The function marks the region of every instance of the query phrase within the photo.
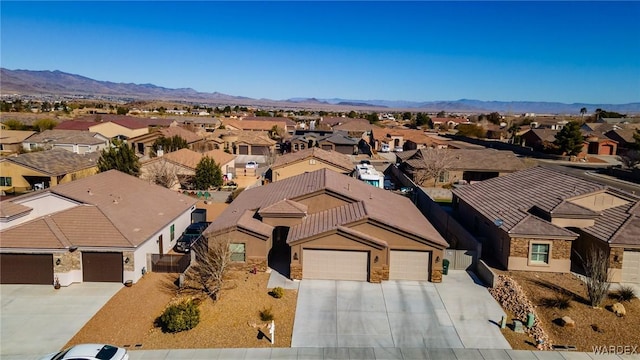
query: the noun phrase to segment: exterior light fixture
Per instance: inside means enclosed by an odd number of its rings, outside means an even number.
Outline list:
[[[130,260],[127,256],[124,260],[124,263],[127,264],[128,264]]]
[[[59,265],[61,264],[61,260],[59,257],[56,261],[56,265],[60,266]]]
[[[374,259],[374,263],[378,263],[379,259],[380,258],[376,255]]]
[[[295,253],[294,254],[293,259],[296,260],[298,260],[298,256],[297,252]]]
[[[440,262],[440,258],[438,255],[436,258],[436,263],[439,263]]]

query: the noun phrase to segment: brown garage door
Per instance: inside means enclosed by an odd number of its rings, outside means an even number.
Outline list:
[[[83,282],[123,282],[123,260],[122,253],[87,252],[83,252],[82,256],[83,276]]]
[[[248,146],[246,145],[240,145],[238,148],[238,154],[243,155],[248,155],[249,153]]]
[[[0,254],[0,283],[5,284],[52,284],[54,280],[53,276],[53,256],[50,254]]]

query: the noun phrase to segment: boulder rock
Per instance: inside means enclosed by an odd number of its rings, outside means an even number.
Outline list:
[[[561,323],[563,327],[576,327],[575,321],[571,318],[569,316],[565,316],[561,318]]]
[[[626,311],[624,306],[621,303],[617,302],[612,305],[612,310],[618,317],[622,317],[626,315]]]

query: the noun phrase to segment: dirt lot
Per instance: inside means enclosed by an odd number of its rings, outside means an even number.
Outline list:
[[[293,290],[285,290],[285,296],[279,300],[268,295],[267,285],[269,274],[261,273],[254,275],[244,271],[232,271],[219,301],[214,303],[207,298],[200,306],[201,313],[200,322],[194,329],[176,334],[163,333],[160,328],[154,326],[154,321],[160,316],[164,309],[175,297],[175,274],[150,273],[130,288],[124,287],[69,341],[68,345],[91,342],[108,343],[120,346],[126,346],[130,349],[207,348],[242,348],[271,347],[269,340],[261,335],[258,329],[248,324],[262,325],[258,312],[269,307],[275,315],[276,329],[276,340],[275,347],[290,347],[297,299],[297,292]]]
[[[640,299],[636,298],[629,302],[623,302],[626,312],[626,317],[617,317],[610,309],[610,305],[617,301],[611,298],[606,298],[601,308],[593,308],[588,300],[586,288],[583,282],[571,274],[520,272],[511,271],[502,273],[510,276],[520,284],[534,305],[546,331],[554,345],[571,345],[576,346],[578,351],[592,352],[594,346],[640,346]],[[508,328],[503,330],[505,337],[514,349],[520,349],[531,350],[535,349],[533,339],[523,334],[517,334]],[[569,308],[562,310],[555,308],[544,306],[545,299],[551,299],[563,291],[573,297]],[[575,320],[576,328],[563,327],[557,324],[557,319],[567,315]]]

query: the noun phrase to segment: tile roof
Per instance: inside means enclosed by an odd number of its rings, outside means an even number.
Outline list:
[[[20,204],[14,203],[10,201],[0,201],[0,218],[9,218],[13,216],[32,211],[32,208]]]
[[[36,133],[35,131],[9,130],[0,130],[0,144],[13,144],[22,143],[23,141]]]
[[[491,149],[442,149],[436,150],[432,149],[419,149],[409,159],[405,160],[406,164],[415,169],[425,168],[427,159],[434,159],[429,154],[431,152],[438,151],[439,153],[450,157],[449,165],[449,169],[458,170],[498,171],[503,172],[520,170],[525,168],[525,163],[516,155],[512,151],[507,151]],[[399,153],[398,156],[402,158],[405,154]]]
[[[34,135],[29,138],[27,142],[34,143],[61,144],[71,144],[94,145],[105,144],[109,141],[98,137],[99,133],[81,130],[66,130],[54,129],[52,130],[46,130],[40,133]]]
[[[286,130],[287,122],[283,120],[247,120],[227,119],[223,120],[223,125],[226,127],[231,127],[235,129],[242,130],[251,130],[270,131],[274,125]]]
[[[271,167],[274,169],[279,168],[311,158],[314,158],[343,169],[346,171],[351,171],[354,169],[354,165],[348,156],[338,152],[325,150],[315,147],[309,148],[299,151],[278,156]]]
[[[130,243],[136,246],[148,239],[196,204],[197,200],[115,170],[112,170],[56,186],[46,190],[51,192],[98,208]],[[92,231],[92,224],[87,223],[86,231]]]
[[[555,225],[530,214],[526,214],[526,216],[508,232],[511,236],[521,235],[526,236],[550,236],[554,238],[561,237],[569,237],[573,239],[577,238],[578,234],[564,228]]]
[[[48,175],[53,176],[58,176],[97,166],[97,162],[101,154],[97,152],[78,154],[59,148],[55,148],[50,150],[27,153],[19,155],[15,157],[6,158],[6,160],[17,164],[23,166],[31,168]]]
[[[189,168],[195,170],[198,164],[205,155],[211,158],[220,166],[234,160],[234,156],[223,151],[219,150],[212,150],[205,153],[201,153],[185,148],[165,154],[161,157],[155,157],[144,163],[144,165],[159,161],[163,159]]]
[[[584,211],[574,204],[566,205],[562,203],[579,196],[595,193],[604,192],[626,199],[628,203],[601,211],[599,215],[595,217],[595,225],[578,230],[592,235],[606,242],[615,243],[629,242],[640,245],[640,237],[629,239],[616,233],[625,234],[623,227],[629,226],[629,231],[633,233],[640,228],[640,217],[632,211],[640,204],[640,197],[603,185],[569,175],[556,170],[542,167],[535,167],[452,190],[454,194],[488,219],[500,219],[504,222],[501,227],[504,231],[510,232],[530,215],[530,211],[536,208],[549,215],[558,210],[580,216],[594,216],[593,212]]]
[[[313,214],[309,215],[303,219],[301,223],[290,228],[287,239],[287,244],[301,239],[337,229],[340,226],[362,220],[366,219],[367,214],[363,202],[359,201],[358,202],[350,203],[334,208],[329,209]]]
[[[174,136],[178,136],[186,140],[190,144],[199,141],[204,138],[197,134],[192,131],[185,129],[179,126],[172,126],[165,128],[159,129],[158,132],[165,138],[170,138]]]
[[[0,248],[22,248],[45,249],[64,249],[68,247],[68,243],[55,227],[55,223],[52,222],[50,218],[40,218],[35,220],[22,224],[0,232]]]
[[[554,130],[546,128],[538,128],[534,129],[530,129],[528,132],[530,132],[540,139],[542,141],[546,141],[551,142],[555,141],[555,135],[560,131],[558,130]]]
[[[369,219],[414,235],[445,247],[448,246],[446,242],[433,226],[420,212],[408,198],[367,184],[354,178],[326,169],[321,169],[243,191],[229,206],[210,226],[207,230],[214,233],[235,227],[240,217],[248,210],[255,211],[285,199],[296,201],[312,194],[325,192],[335,194],[352,202],[362,202]],[[389,213],[390,205],[393,210],[393,216]]]
[[[374,139],[384,142],[392,137],[402,137],[404,141],[410,141],[420,145],[431,146],[434,144],[434,139],[425,133],[421,130],[410,129],[386,128],[373,128]]]
[[[245,116],[247,117],[242,117],[241,121],[257,121],[280,122],[284,122],[289,126],[295,126],[296,124],[297,123],[289,118],[283,117],[271,117],[249,116]]]
[[[260,209],[258,213],[262,216],[273,214],[286,215],[291,215],[297,217],[305,216],[307,212],[308,208],[306,205],[291,200],[285,199],[268,206]]]
[[[111,122],[119,125],[129,129],[138,129],[147,128],[150,124],[150,119],[141,118],[124,115],[106,114],[102,114],[98,115],[89,115],[80,117],[72,121],[90,122],[92,127],[93,126],[103,123]]]
[[[336,132],[332,134],[325,137],[321,139],[318,139],[318,142],[329,142],[338,145],[357,145],[359,141],[350,137],[345,133],[341,132]]]
[[[99,122],[83,120],[68,120],[62,122],[55,127],[56,130],[80,130],[89,131],[90,127],[99,124]]]

